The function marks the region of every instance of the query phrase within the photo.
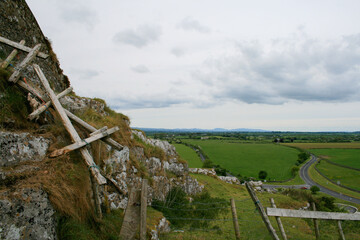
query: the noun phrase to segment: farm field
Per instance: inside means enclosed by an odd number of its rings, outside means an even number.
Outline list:
[[[233,175],[241,174],[242,176],[258,178],[259,171],[263,170],[268,173],[267,180],[287,180],[291,178],[291,169],[296,162],[299,151],[296,149],[274,144],[258,144],[240,143],[232,141],[212,140],[208,140],[204,141],[200,140],[186,140],[186,142],[200,146],[201,148],[208,156],[213,163],[218,164],[222,167],[232,172]]]
[[[345,168],[331,164],[323,160],[316,166],[319,171],[324,175],[330,179],[335,182],[340,181],[340,184],[360,191],[360,171],[353,170],[351,169]]]
[[[321,158],[325,158],[335,163],[343,165],[360,169],[360,149],[313,149],[309,151]]]
[[[348,143],[285,143],[281,145],[283,145],[292,147],[296,147],[302,149],[317,149],[332,148],[351,149],[360,149],[360,142],[352,142]]]
[[[201,160],[194,150],[189,147],[182,144],[172,144],[175,146],[176,150],[182,158],[188,162],[188,166],[191,168],[201,168],[203,164]]]

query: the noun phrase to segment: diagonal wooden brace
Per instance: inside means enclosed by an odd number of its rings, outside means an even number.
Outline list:
[[[47,80],[39,66],[35,64],[33,64],[33,66],[42,83],[50,98],[63,123],[65,128],[68,132],[75,143],[81,141],[81,139],[74,127],[71,123],[63,108],[55,94],[51,88]],[[87,148],[80,148],[80,151],[87,165],[88,165],[91,172],[97,181],[100,185],[105,184],[106,184],[106,179],[101,175],[100,171],[94,162],[92,157]]]
[[[51,106],[52,102],[50,101],[48,101],[33,112],[30,114],[28,118],[31,120],[35,119],[35,118],[43,112],[49,107]],[[64,90],[64,91],[57,95],[58,100],[59,99],[64,96],[71,92],[72,92],[73,88],[71,87],[68,88]]]
[[[36,55],[39,51],[41,47],[41,44],[38,44],[32,49],[26,57],[20,64],[12,74],[8,80],[9,81],[15,83],[17,82],[20,76],[20,75],[25,68],[36,56]]]
[[[61,149],[53,151],[49,156],[52,157],[56,157],[67,153],[74,150],[78,149],[87,145],[95,141],[108,136],[113,133],[119,130],[119,129],[117,126],[106,131],[98,133],[90,137],[85,139],[80,142],[77,142],[67,146]]]
[[[18,51],[17,49],[14,49],[10,54],[4,61],[1,65],[1,68],[5,68],[3,69],[7,68],[10,63],[16,55],[17,55]],[[21,40],[19,43],[20,45],[24,45],[25,44],[25,40]]]
[[[13,47],[26,52],[30,52],[32,49],[33,48],[27,47],[16,42],[14,42],[10,40],[0,36],[0,42],[1,42]],[[37,55],[37,56],[45,59],[50,55],[40,52],[38,52]]]

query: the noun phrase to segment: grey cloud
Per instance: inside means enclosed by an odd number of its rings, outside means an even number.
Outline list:
[[[93,29],[98,20],[98,17],[96,12],[89,8],[85,6],[75,6],[71,7],[67,7],[62,9],[61,14],[61,18],[70,23],[73,22],[87,25],[87,26],[91,31]]]
[[[154,42],[158,40],[162,33],[161,27],[156,25],[152,26],[148,25],[140,25],[136,30],[130,29],[125,30],[117,33],[114,35],[113,40],[116,43],[122,43],[135,46],[135,47],[139,48],[143,47],[147,45],[151,42]]]
[[[312,101],[331,102],[360,101],[360,81],[360,34],[344,37],[343,39],[323,42],[305,37],[298,39],[293,38],[277,41],[270,46],[252,42],[244,42],[237,45],[235,51],[231,54],[206,61],[202,69],[192,73],[192,77],[202,83],[208,94],[212,95],[214,99],[236,100],[248,103],[277,104],[282,104],[289,101]]]
[[[185,49],[178,47],[173,47],[175,48],[171,49],[171,53],[177,57],[181,57],[182,56],[186,53]]]
[[[90,79],[95,77],[99,75],[101,73],[99,72],[94,70],[88,69],[71,69],[70,72],[75,75],[81,79]]]
[[[177,24],[177,28],[180,28],[184,30],[193,30],[202,33],[209,33],[211,29],[201,24],[196,20],[190,17],[185,17],[181,22]]]
[[[136,65],[138,66],[131,67],[131,70],[137,73],[147,73],[151,71],[144,65]]]

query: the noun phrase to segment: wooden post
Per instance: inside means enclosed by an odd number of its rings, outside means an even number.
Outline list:
[[[91,183],[93,192],[93,196],[94,200],[95,208],[97,216],[100,219],[102,219],[103,215],[102,216],[101,203],[99,195],[98,186],[98,185],[91,173],[92,172],[89,172],[90,176]]]
[[[8,81],[15,83],[17,82],[20,76],[20,75],[28,64],[36,57],[36,55],[39,51],[41,47],[41,44],[37,44],[29,53],[26,57],[19,65],[9,78]]]
[[[235,202],[234,198],[231,198],[231,207],[233,219],[233,221],[235,232],[235,236],[237,240],[240,240],[240,233],[238,219],[236,209]]]
[[[13,47],[26,52],[30,52],[32,49],[33,48],[27,47],[16,42],[14,42],[5,38],[0,36],[0,42],[1,42]],[[39,57],[46,59],[49,55],[46,54],[41,52],[38,52],[37,55]]]
[[[271,237],[276,240],[280,240],[276,233],[274,228],[272,227],[271,223],[260,202],[251,186],[247,181],[245,184],[248,191],[250,195],[262,218],[269,232]]]
[[[120,239],[123,240],[131,240],[135,238],[135,235],[139,226],[140,218],[140,191],[135,189],[135,188],[136,187],[132,188],[130,192],[128,201],[124,216],[123,222],[122,225],[120,232]]]
[[[140,240],[146,240],[146,227],[147,209],[147,200],[148,184],[148,180],[146,179],[142,179],[141,199],[141,203],[140,218]]]
[[[318,221],[317,219],[313,219],[315,230],[316,239],[320,239],[320,235],[319,230]],[[312,202],[312,207],[313,211],[316,211],[316,206],[314,202]]]
[[[0,67],[4,69],[7,68],[10,63],[15,56],[17,55],[18,51],[17,49],[14,49],[10,54],[4,61],[1,65]],[[21,40],[19,44],[22,45],[26,44],[25,43],[25,40]]]
[[[344,235],[341,223],[340,219],[338,222],[337,220],[339,234],[341,239],[344,240],[345,240],[345,235]]]
[[[30,114],[28,118],[31,120],[32,120],[42,113],[43,112],[49,107],[52,105],[51,101],[49,101],[44,104],[45,105],[40,106],[40,107]],[[64,96],[71,92],[72,92],[73,88],[71,87],[68,88],[64,90],[64,91],[57,95],[58,100],[59,99]]]
[[[69,133],[71,137],[74,142],[81,142],[81,138],[80,137],[71,123],[64,110],[58,99],[53,91],[50,86],[47,80],[39,66],[35,64],[33,64],[33,66],[41,81],[48,94],[64,125],[64,126]],[[94,162],[92,157],[89,152],[86,148],[81,148],[80,151],[85,161],[90,168],[90,170],[97,181],[97,182],[101,185],[106,183],[106,179],[101,175],[99,170]]]
[[[56,157],[65,154],[69,152],[80,148],[85,146],[90,143],[100,139],[106,137],[111,134],[119,130],[119,128],[118,127],[114,127],[104,132],[101,132],[90,137],[85,139],[81,140],[81,142],[76,142],[61,149],[56,150],[52,152],[49,156],[52,157]]]
[[[287,237],[281,221],[280,217],[275,217],[279,227],[282,237],[285,240],[287,240]],[[270,198],[270,201],[273,208],[276,208],[276,206],[273,198]]]

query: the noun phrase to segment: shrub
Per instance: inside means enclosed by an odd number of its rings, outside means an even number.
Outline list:
[[[258,179],[265,179],[267,176],[267,172],[263,170],[262,169],[259,173],[258,177],[260,178]]]
[[[311,187],[310,190],[312,193],[313,194],[315,194],[320,191],[320,188],[319,187],[314,185],[314,186]]]

